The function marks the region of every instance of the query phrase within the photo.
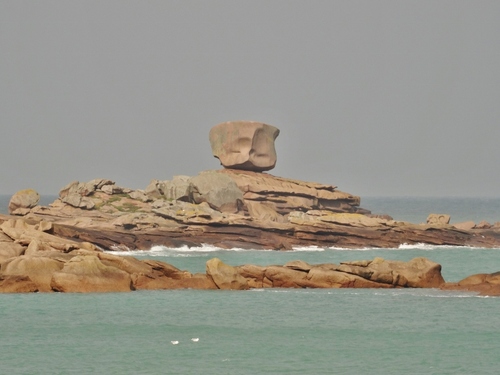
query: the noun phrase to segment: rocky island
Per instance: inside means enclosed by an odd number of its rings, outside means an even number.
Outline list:
[[[445,284],[439,272],[441,267],[425,259],[417,259],[405,265],[380,259],[337,265],[323,265],[293,264],[265,267],[249,266],[232,267],[215,260],[207,262],[207,274],[193,275],[161,262],[139,260],[129,257],[120,257],[104,251],[135,249],[147,250],[156,245],[171,247],[212,245],[223,248],[290,250],[297,246],[359,248],[372,247],[384,248],[416,243],[480,247],[500,247],[500,225],[466,223],[450,225],[448,215],[430,215],[425,225],[396,221],[387,215],[374,214],[360,206],[360,197],[338,190],[336,186],[274,176],[265,172],[274,168],[277,160],[274,142],[279,133],[277,128],[263,123],[239,121],[219,124],[211,129],[209,137],[213,153],[221,162],[223,169],[202,172],[196,176],[175,176],[170,180],[152,180],[144,190],[135,190],[119,186],[107,179],[97,179],[87,182],[73,182],[62,188],[58,199],[48,206],[38,206],[39,194],[32,190],[23,190],[13,195],[9,207],[10,215],[0,215],[0,291],[118,291],[148,289],[192,288],[209,289],[246,289],[250,287],[435,287]],[[491,284],[495,277],[484,277]],[[224,281],[218,280],[220,274],[226,275]]]

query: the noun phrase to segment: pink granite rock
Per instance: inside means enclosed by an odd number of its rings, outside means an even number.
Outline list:
[[[279,129],[273,126],[258,122],[248,121],[230,121],[215,126],[210,130],[209,137],[213,154],[218,159],[225,168],[246,170],[260,172],[270,170],[274,168],[277,160],[274,142],[279,133]]]

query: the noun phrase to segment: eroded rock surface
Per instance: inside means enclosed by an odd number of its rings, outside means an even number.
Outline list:
[[[476,274],[469,276],[462,280],[457,283],[447,283],[442,285],[441,289],[445,290],[468,291],[476,292],[483,296],[500,296],[500,271],[495,273],[487,274]]]
[[[279,129],[273,126],[253,121],[230,121],[215,126],[210,130],[209,137],[213,155],[220,160],[221,164],[226,168],[239,169],[260,172],[274,169],[277,159],[274,142],[279,134]]]
[[[4,256],[0,260],[0,292],[76,292],[80,293],[97,292],[129,292],[135,290],[180,289],[184,288],[240,290],[265,287],[286,288],[381,288],[404,287],[422,288],[437,287],[444,283],[440,273],[441,266],[424,258],[418,258],[408,262],[388,261],[378,258],[371,261],[346,262],[339,265],[332,264],[312,265],[302,261],[294,261],[281,266],[259,266],[253,265],[231,266],[216,258],[210,259],[206,264],[206,274],[192,274],[160,261],[138,259],[106,253],[89,243],[66,240],[53,235],[53,227],[42,222],[34,225],[21,219],[4,221],[0,226],[0,253]],[[12,251],[11,244],[20,245],[20,251]]]
[[[16,192],[11,198],[9,202],[9,212],[14,215],[24,215],[28,213],[31,208],[35,207],[38,203],[40,199],[39,193],[32,189],[26,189]]]

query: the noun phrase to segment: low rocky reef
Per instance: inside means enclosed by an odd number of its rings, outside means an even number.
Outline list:
[[[53,223],[42,221],[32,225],[22,219],[9,219],[0,224],[0,293],[57,292],[126,292],[140,290],[201,289],[243,290],[255,288],[440,288],[448,290],[460,290],[475,291],[485,295],[500,295],[500,274],[472,276],[458,283],[446,284],[441,274],[441,265],[424,258],[416,258],[407,262],[378,259],[314,265],[298,260],[281,265],[260,266],[251,264],[236,266],[227,265],[215,257],[206,262],[206,273],[193,274],[160,261],[142,260],[127,256],[119,256],[104,252],[91,243],[65,240],[52,234],[54,230]]]

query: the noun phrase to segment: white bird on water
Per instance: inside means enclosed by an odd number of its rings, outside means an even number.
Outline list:
[[[175,345],[179,344],[179,341],[171,341],[172,344]]]
[[[191,341],[196,342],[200,341],[199,340],[199,338],[192,338]]]

